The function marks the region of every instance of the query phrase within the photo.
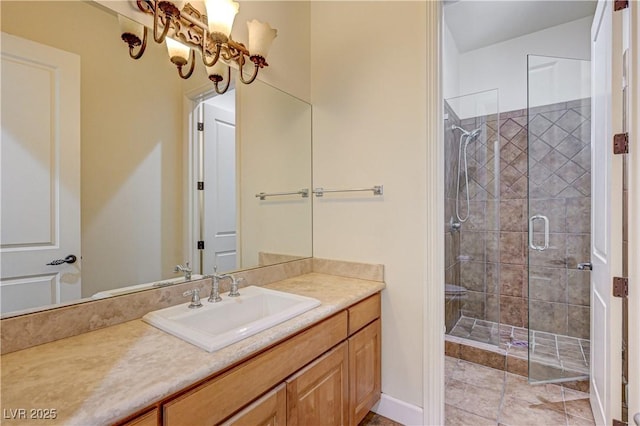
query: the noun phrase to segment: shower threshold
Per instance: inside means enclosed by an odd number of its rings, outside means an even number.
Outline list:
[[[506,355],[524,359],[529,359],[532,370],[530,376],[539,378],[541,382],[547,381],[546,376],[551,380],[557,380],[559,372],[561,377],[585,377],[589,375],[590,341],[586,339],[539,331],[462,316],[448,334],[471,341],[494,345],[505,351]]]

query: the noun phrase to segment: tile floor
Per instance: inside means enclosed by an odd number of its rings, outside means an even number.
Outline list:
[[[561,384],[550,384],[530,385],[525,377],[446,356],[445,361],[445,426],[595,426],[590,406],[588,394],[563,387]],[[401,424],[371,412],[358,426],[401,426]]]
[[[578,375],[589,375],[589,356],[590,344],[589,340],[531,330],[531,352],[532,360],[544,365],[554,367],[562,371],[570,371]],[[451,330],[450,335],[485,343],[494,344],[505,350],[508,355],[524,358],[528,357],[529,333],[527,329],[463,316]]]
[[[446,357],[445,378],[445,417],[447,426],[479,426],[483,425],[504,426],[548,426],[595,425],[591,412],[588,394],[566,388],[559,384],[529,385],[525,377],[498,370],[450,357]]]
[[[401,424],[372,412],[369,412],[365,418],[360,422],[358,426],[403,426]]]

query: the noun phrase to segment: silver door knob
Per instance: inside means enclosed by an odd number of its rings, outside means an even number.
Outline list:
[[[591,262],[585,262],[581,263],[578,263],[577,268],[579,270],[592,270],[592,266],[593,266]]]

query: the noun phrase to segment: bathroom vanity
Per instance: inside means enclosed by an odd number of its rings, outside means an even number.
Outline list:
[[[55,417],[45,424],[195,425],[200,424],[277,424],[357,424],[380,397],[380,292],[384,287],[384,282],[312,272],[269,284],[264,287],[315,298],[322,302],[319,306],[290,320],[212,353],[207,352],[147,324],[139,319],[7,354],[2,356],[3,424],[24,424],[24,419],[10,417],[17,410],[55,410]]]
[[[286,424],[290,425],[335,424],[358,424],[380,396],[380,295],[376,294],[320,322],[225,371],[219,372],[204,381],[159,402],[149,411],[125,423],[129,425],[149,424],[182,425],[219,424],[233,414],[238,413],[222,424]]]

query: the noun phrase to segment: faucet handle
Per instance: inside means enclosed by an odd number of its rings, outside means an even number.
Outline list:
[[[184,297],[188,297],[190,296],[192,297],[191,302],[188,307],[189,309],[199,308],[203,306],[201,302],[199,294],[200,290],[199,288],[194,288],[194,289],[186,291],[183,294]]]
[[[229,276],[231,280],[231,287],[230,291],[228,295],[230,297],[235,297],[240,296],[240,292],[239,291],[238,286],[240,282],[245,280],[243,277],[236,279],[233,275],[229,274]]]
[[[186,261],[184,266],[180,265],[176,265],[174,269],[174,273],[184,272],[184,277],[186,281],[190,281],[191,280],[192,270],[190,267],[190,262]]]

